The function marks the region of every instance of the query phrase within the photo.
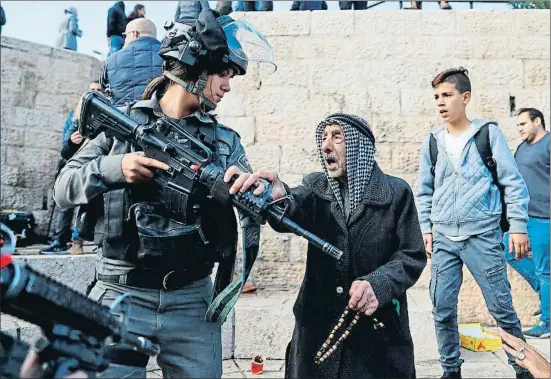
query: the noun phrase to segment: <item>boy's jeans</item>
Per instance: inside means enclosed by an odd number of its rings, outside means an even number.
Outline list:
[[[440,362],[444,371],[458,371],[463,361],[460,357],[460,345],[457,318],[457,306],[459,292],[463,277],[462,272],[464,262],[483,292],[488,309],[500,327],[515,336],[524,339],[519,320],[513,307],[503,250],[501,229],[497,228],[481,234],[472,236],[462,242],[454,242],[438,232],[434,234],[431,270],[430,296],[433,304],[433,314],[440,357]],[[509,362],[517,373],[528,371],[516,365],[513,357],[509,356]]]
[[[549,326],[550,320],[550,220],[530,217],[528,224],[528,236],[530,241],[533,258],[525,258],[519,261],[515,261],[515,255],[510,253],[508,249],[509,243],[509,233],[505,234],[504,240],[506,261],[523,277],[540,296],[541,308],[542,312],[540,320]]]

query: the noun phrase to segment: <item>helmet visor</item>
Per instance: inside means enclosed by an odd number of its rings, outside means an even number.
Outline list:
[[[248,62],[255,62],[264,65],[262,72],[271,73],[275,72],[277,68],[272,47],[269,43],[259,31],[247,22],[242,20],[237,20],[222,27],[226,35],[229,50],[238,58]]]

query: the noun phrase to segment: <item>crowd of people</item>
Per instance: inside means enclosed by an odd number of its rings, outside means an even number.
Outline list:
[[[107,36],[109,47],[109,54],[122,48],[124,40],[124,32],[126,24],[138,18],[145,18],[146,10],[144,4],[136,4],[131,12],[127,16],[124,1],[117,1],[109,10],[107,16]],[[59,33],[55,47],[77,51],[77,37],[83,37],[78,25],[78,11],[73,5],[64,10],[65,15],[59,29]],[[217,1],[215,9],[222,15],[227,15],[234,11],[242,11],[246,12],[257,11],[273,11],[273,1]],[[176,7],[174,21],[179,22],[196,19],[203,8],[210,9],[209,1],[179,1]],[[290,9],[291,11],[322,10],[328,10],[327,1],[293,1]],[[365,10],[368,6],[368,1],[338,1],[340,10]],[[422,9],[422,1],[411,1],[411,5],[408,9]],[[453,9],[447,1],[442,0],[439,8],[446,10]],[[2,26],[6,23],[3,9],[0,9],[2,13]]]
[[[210,9],[207,2],[181,2],[162,42],[156,39],[157,30],[139,3],[128,17],[122,0],[109,9],[107,28],[110,50],[99,81],[90,83],[89,90],[109,99],[112,105],[143,125],[163,120],[176,123],[213,151],[213,162],[223,168],[231,195],[249,190],[260,196],[266,190],[274,201],[290,200],[287,217],[345,253],[338,262],[309,243],[305,275],[293,310],[296,324],[286,352],[286,378],[409,377],[416,375],[406,293],[418,280],[429,259],[431,266],[430,294],[443,378],[461,378],[457,305],[464,263],[473,275],[500,330],[505,351],[517,378],[550,377],[549,363],[526,343],[525,336],[549,339],[549,272],[550,136],[541,110],[523,107],[517,114],[518,130],[523,141],[513,156],[498,123],[466,116],[473,91],[466,68],[450,68],[438,74],[430,84],[434,90],[435,107],[442,120],[440,128],[426,136],[420,153],[418,189],[416,195],[405,181],[382,172],[375,157],[376,137],[368,121],[353,114],[334,113],[312,126],[319,155],[320,172],[306,173],[302,184],[291,189],[274,170],[253,170],[236,131],[218,122],[212,113],[230,90],[232,77],[247,74],[248,62],[273,63],[268,56],[256,57],[247,44],[264,44],[264,36],[253,34],[240,41],[231,30],[242,26]],[[81,254],[83,240],[96,242],[100,253],[88,297],[108,307],[128,293],[132,310],[127,329],[157,341],[162,349],[157,359],[165,377],[222,377],[221,313],[230,309],[245,283],[259,250],[260,224],[250,215],[240,211],[237,221],[231,204],[222,204],[202,188],[190,183],[158,185],[158,173],[169,170],[169,160],[153,159],[127,141],[101,134],[89,140],[79,130],[81,100],[69,114],[64,128],[59,171],[55,181],[54,198],[60,209],[52,243],[42,254]],[[540,323],[524,332],[513,305],[506,261],[524,277],[540,297]],[[117,349],[103,377],[146,377],[147,355]],[[79,34],[76,8],[67,8],[60,47],[75,46]],[[234,280],[238,224],[242,227],[245,270]],[[272,2],[238,2],[266,11]],[[288,230],[273,221],[271,227],[282,234]],[[215,282],[209,278],[215,263],[219,263]],[[179,143],[193,149],[190,139],[180,138]],[[181,200],[177,213],[172,206],[176,197]],[[77,223],[71,225],[77,207]],[[219,2],[220,10],[230,2]],[[259,50],[272,51],[268,44]]]

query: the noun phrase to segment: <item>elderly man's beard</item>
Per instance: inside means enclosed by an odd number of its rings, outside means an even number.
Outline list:
[[[334,179],[341,178],[341,179],[346,177],[346,160],[345,156],[340,157],[334,154],[324,154],[324,158],[325,168],[327,169],[327,173],[329,177]]]

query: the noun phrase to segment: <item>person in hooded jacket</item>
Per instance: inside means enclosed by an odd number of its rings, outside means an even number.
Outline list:
[[[70,50],[77,51],[77,37],[82,37],[82,30],[79,29],[78,24],[78,13],[75,7],[72,6],[64,9],[65,17],[60,26],[59,30],[59,34],[56,43],[57,48]]]

